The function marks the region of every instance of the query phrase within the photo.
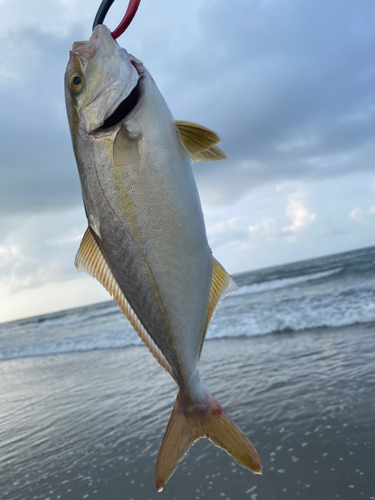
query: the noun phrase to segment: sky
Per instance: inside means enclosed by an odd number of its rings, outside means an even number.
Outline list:
[[[143,0],[134,21],[118,42],[146,65],[159,87],[176,119],[193,121],[213,129],[224,139],[220,146],[231,156],[229,161],[194,164],[193,169],[202,203],[210,245],[216,257],[231,274],[375,245],[375,31],[375,3],[371,0],[230,0]],[[63,79],[70,49],[74,40],[88,40],[99,0],[0,0],[0,322],[102,301],[110,298],[104,288],[90,277],[77,273],[73,263],[81,238],[87,226],[65,110]],[[128,1],[116,0],[105,22],[112,30],[122,17]]]

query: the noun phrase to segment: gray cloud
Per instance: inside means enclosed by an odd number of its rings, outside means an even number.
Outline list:
[[[84,213],[79,209],[57,213],[51,212],[47,214],[19,215],[0,219],[0,265],[0,284],[7,289],[9,293],[14,293],[22,289],[30,288],[47,283],[76,278],[77,274],[73,264],[80,240],[86,226]]]
[[[72,151],[63,98],[63,78],[70,42],[64,38],[42,33],[35,29],[29,29],[17,34],[16,44],[12,38],[6,40],[2,47],[3,52],[14,52],[15,67],[1,65],[0,75],[8,71],[11,76],[0,84],[0,100],[2,104],[2,112],[0,118],[0,133],[2,145],[0,160],[1,181],[0,186],[0,214],[8,214],[61,208],[79,203],[80,197],[79,183]],[[21,61],[25,61],[26,69],[22,67]]]
[[[312,1],[302,2],[265,2],[237,1],[228,15],[227,6],[219,2],[208,5],[202,13],[200,37],[192,43],[192,49],[168,64],[177,70],[175,77],[167,87],[172,96],[172,109],[187,118],[216,127],[225,140],[223,146],[232,159],[231,164],[200,166],[195,167],[199,184],[207,186],[206,177],[213,175],[217,184],[216,194],[211,193],[218,203],[228,203],[234,194],[240,195],[255,186],[278,178],[291,179],[305,178],[320,179],[334,175],[344,175],[372,168],[375,89],[375,66],[373,60],[375,41],[370,25],[375,13],[374,5],[368,2],[354,3]],[[351,163],[337,161],[339,155],[353,158]],[[225,191],[228,195],[220,196],[218,191]],[[246,161],[251,167],[243,167]],[[232,187],[228,192],[228,181]]]
[[[375,12],[375,4],[369,0],[354,2],[311,0],[235,0],[231,2],[196,0],[185,2],[143,0],[138,15],[119,43],[141,60],[150,71],[177,119],[196,121],[217,131],[224,139],[222,146],[231,157],[231,161],[197,164],[193,166],[204,207],[219,208],[207,216],[210,241],[225,264],[225,257],[240,270],[298,259],[373,243],[372,234],[362,222],[363,214],[374,223],[368,208],[375,204],[370,187],[373,183],[375,96],[375,37],[372,24]],[[96,7],[91,0],[76,2],[46,2],[42,0],[3,0],[0,4],[0,294],[15,294],[28,287],[32,301],[33,287],[76,278],[73,260],[86,224],[81,198],[79,181],[70,139],[63,95],[63,77],[72,41],[88,39]],[[297,223],[287,211],[289,195],[306,188],[307,196],[305,219]],[[108,18],[109,26],[114,27],[124,11],[120,1],[115,3]],[[299,234],[301,245],[291,241],[301,226],[308,228]],[[284,183],[289,187],[277,194],[276,188]]]
[[[375,111],[375,66],[373,60],[375,41],[371,24],[375,11],[372,2],[349,3],[306,0],[303,4],[294,0],[279,2],[236,0],[229,5],[221,2],[197,3],[182,24],[176,24],[177,12],[162,15],[169,3],[165,1],[160,11],[146,1],[133,29],[120,43],[140,57],[153,74],[177,118],[197,121],[218,131],[226,141],[222,145],[231,157],[231,162],[195,166],[195,173],[206,198],[221,205],[261,184],[277,179],[322,178],[372,168],[371,148]],[[2,179],[0,186],[0,209],[2,213],[16,213],[76,206],[80,203],[80,189],[65,114],[62,79],[72,41],[89,36],[83,25],[69,25],[65,33],[51,33],[32,27],[17,32],[17,36],[4,38],[1,50],[4,62],[1,67],[2,79],[0,86],[1,115],[0,130],[3,145],[0,160]],[[334,155],[352,157],[354,161],[337,163]]]

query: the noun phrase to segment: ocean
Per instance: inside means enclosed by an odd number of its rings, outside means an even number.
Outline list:
[[[107,500],[122,498],[130,500],[162,498],[189,499],[214,498],[262,500],[283,499],[375,499],[375,445],[375,247],[350,252],[234,275],[240,291],[225,298],[218,307],[207,334],[201,361],[202,380],[231,416],[252,440],[262,459],[264,476],[258,477],[239,467],[223,452],[203,439],[195,445],[161,494],[155,492],[153,474],[158,450],[176,395],[175,383],[156,363],[113,301],[0,324],[0,500],[42,500],[92,498]]]
[[[213,318],[206,337],[206,341],[221,338],[247,337],[289,331],[302,332],[313,328],[336,327],[375,322],[375,247],[355,251],[234,275],[239,291],[227,297],[220,305]],[[0,324],[0,360],[98,349],[123,348],[133,345],[142,345],[141,341],[113,300],[102,303]]]

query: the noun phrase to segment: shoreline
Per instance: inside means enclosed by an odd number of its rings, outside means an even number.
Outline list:
[[[296,330],[286,328],[282,330],[278,330],[266,333],[258,333],[251,335],[225,335],[213,337],[205,336],[204,346],[208,343],[217,341],[228,340],[235,342],[250,339],[254,339],[272,336],[288,336],[310,334],[319,334],[324,335],[325,332],[333,334],[337,331],[337,335],[346,330],[351,330],[356,327],[363,328],[375,328],[375,321],[366,322],[340,326],[328,326],[326,325]],[[13,361],[19,359],[35,358],[65,355],[78,355],[82,353],[87,353],[97,351],[114,351],[132,348],[145,348],[143,342],[136,336],[137,342],[125,345],[102,347],[96,347],[50,352],[34,354],[16,355],[12,357],[2,357],[0,352],[0,363],[8,361]],[[131,328],[134,334],[132,327],[127,322],[125,317],[126,323],[126,329]],[[124,330],[124,337],[128,333]]]

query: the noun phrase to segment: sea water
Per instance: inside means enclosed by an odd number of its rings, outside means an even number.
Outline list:
[[[114,500],[143,500],[165,498],[173,500],[228,499],[273,500],[292,499],[315,500],[375,500],[375,397],[375,247],[236,275],[239,291],[225,298],[219,306],[209,329],[200,364],[202,381],[254,444],[262,458],[263,476],[256,476],[238,466],[231,458],[206,440],[201,440],[193,447],[161,494],[155,492],[154,471],[158,450],[178,391],[174,381],[158,364],[143,345],[113,301],[12,322],[0,325],[0,500],[74,500],[81,499]]]
[[[321,327],[337,327],[360,323],[375,322],[375,247],[350,252],[234,275],[239,291],[230,295],[219,305],[206,335],[206,340],[218,338],[250,336],[288,331],[301,331]],[[124,347],[141,344],[141,341],[114,301],[102,303],[0,324],[0,360],[41,355]]]

